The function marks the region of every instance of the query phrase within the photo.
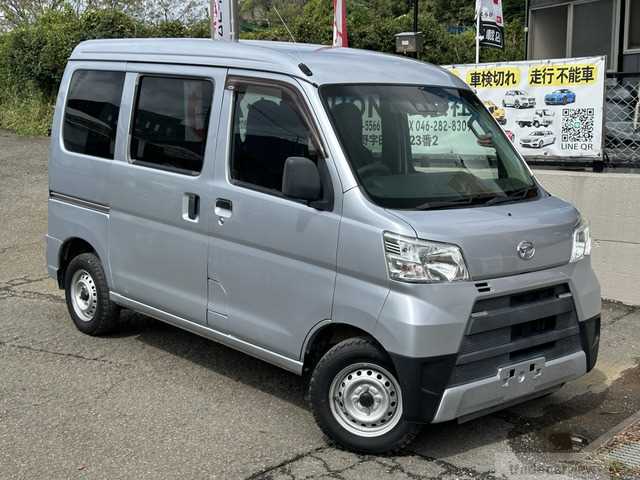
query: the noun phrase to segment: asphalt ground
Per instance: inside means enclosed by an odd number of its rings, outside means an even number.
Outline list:
[[[121,331],[116,335],[96,339],[83,335],[72,326],[61,291],[45,274],[44,241],[47,219],[47,138],[22,138],[0,131],[0,479],[134,479],[169,478],[196,479],[276,479],[333,478],[343,479],[488,478],[513,477],[497,466],[500,461],[521,468],[533,465],[549,453],[578,453],[591,442],[640,409],[640,309],[609,303],[604,305],[600,360],[595,370],[552,395],[460,425],[455,423],[427,426],[413,444],[398,456],[359,456],[332,448],[317,428],[304,400],[304,384],[299,377],[227,348],[137,314],[124,313]]]

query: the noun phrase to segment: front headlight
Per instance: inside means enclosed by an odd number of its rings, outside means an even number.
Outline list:
[[[451,244],[422,240],[385,232],[384,239],[385,255],[389,277],[394,280],[417,283],[432,283],[468,280],[469,276],[461,250],[458,246]]]
[[[573,234],[573,243],[570,261],[571,263],[576,262],[591,254],[591,241],[589,225],[581,222],[581,223],[576,229]]]

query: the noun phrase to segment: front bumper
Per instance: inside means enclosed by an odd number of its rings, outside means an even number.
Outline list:
[[[380,315],[376,337],[389,352],[403,390],[405,416],[409,421],[423,422],[442,421],[525,400],[544,392],[549,386],[560,385],[592,369],[597,358],[600,326],[600,290],[589,260],[556,268],[478,282],[432,285],[399,285],[389,295]],[[529,382],[524,390],[499,389],[495,385],[501,368],[540,358],[544,359],[544,371],[541,379]],[[495,389],[492,395],[476,394],[478,390]]]
[[[504,367],[495,376],[446,389],[443,394],[441,401],[432,422],[436,423],[448,421],[485,411],[489,412],[494,408],[501,405],[510,405],[519,399],[525,400],[535,397],[537,392],[541,394],[567,382],[575,379],[586,373],[586,357],[584,351],[580,351],[555,360],[539,362],[535,359]],[[530,366],[542,365],[540,373],[535,370],[530,370]],[[506,378],[501,372],[508,372],[513,371],[513,376]]]
[[[414,359],[391,354],[403,391],[405,418],[410,421],[424,423],[438,423],[470,416],[478,416],[540,396],[561,386],[565,383],[580,377],[594,368],[598,356],[600,333],[600,315],[579,324],[579,349],[566,355],[548,360],[534,353],[529,359],[505,363],[496,367],[493,374],[477,380],[456,384],[456,368],[461,355],[450,355],[433,358]]]

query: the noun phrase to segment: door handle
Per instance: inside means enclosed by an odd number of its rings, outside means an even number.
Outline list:
[[[184,220],[187,221],[197,223],[199,219],[200,201],[199,195],[192,193],[185,193],[183,199],[183,210],[182,215]]]
[[[221,198],[217,198],[215,205],[215,215],[221,218],[230,218],[232,214],[233,206],[232,201],[227,199]]]

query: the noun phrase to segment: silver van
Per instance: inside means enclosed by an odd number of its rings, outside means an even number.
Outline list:
[[[421,423],[465,420],[551,392],[594,368],[598,352],[601,308],[599,284],[591,268],[589,228],[574,207],[545,192],[486,108],[463,82],[441,68],[400,57],[350,49],[285,43],[157,39],[88,41],[77,46],[69,60],[57,99],[50,152],[47,251],[48,272],[65,291],[69,312],[78,330],[94,336],[116,329],[119,309],[128,308],[229,346],[306,377],[311,410],[320,427],[335,443],[356,451],[376,453],[401,449],[415,436]]]

